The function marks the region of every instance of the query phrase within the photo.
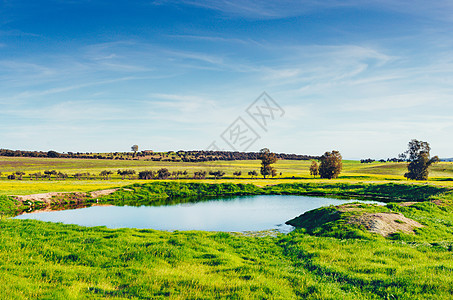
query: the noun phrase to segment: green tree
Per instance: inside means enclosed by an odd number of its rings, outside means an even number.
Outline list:
[[[52,171],[47,170],[45,171],[44,172],[44,173],[49,180],[51,180],[51,176],[53,175],[57,175],[57,171],[55,170],[50,170]]]
[[[60,154],[57,152],[52,150],[47,152],[47,157],[52,158],[56,158],[60,157]]]
[[[131,149],[134,153],[134,154],[138,151],[139,147],[138,145],[133,145],[131,148]]]
[[[108,170],[104,170],[100,172],[100,176],[101,176],[105,179],[103,180],[108,180],[110,179],[110,175],[114,174],[113,173],[113,172]]]
[[[342,169],[342,157],[339,151],[332,150],[334,151],[330,152],[326,152],[322,155],[320,159],[319,174],[321,178],[331,179],[333,178],[337,178],[340,173]]]
[[[127,175],[127,171],[126,173],[127,170],[118,170],[117,173],[118,175],[122,176],[122,180],[124,180],[126,175]]]
[[[434,163],[438,162],[439,158],[436,156],[430,158],[430,151],[431,149],[428,142],[419,141],[413,138],[408,144],[408,150],[404,153],[406,153],[409,164],[407,164],[408,172],[404,174],[404,178],[405,177],[412,180],[428,180],[429,171],[429,167]]]
[[[216,171],[211,171],[210,170],[209,175],[214,176],[215,180],[216,179],[220,178],[225,175],[225,172],[224,172],[220,170]]]
[[[261,159],[261,167],[260,172],[263,177],[266,178],[266,176],[270,176],[274,177],[277,173],[275,169],[270,165],[274,164],[277,160],[277,158],[275,154],[270,152],[269,148],[264,148],[260,150],[260,152],[258,158]]]
[[[135,173],[136,173],[135,170],[129,169],[131,170],[118,170],[117,173],[118,175],[122,176],[122,180],[124,180],[127,175],[130,180]]]
[[[17,179],[22,180],[23,179],[23,175],[25,175],[25,173],[21,171],[18,171],[14,173],[20,177]]]
[[[170,175],[171,177],[171,174],[168,169],[164,168],[162,168],[157,171],[158,177],[160,179],[167,179]]]
[[[319,167],[316,161],[312,161],[312,163],[309,169],[310,173],[310,175],[314,176],[315,177],[319,175]]]
[[[258,172],[254,170],[253,171],[249,171],[248,174],[248,175],[252,177],[252,178],[258,176]]]
[[[205,171],[195,171],[194,174],[194,179],[205,179],[207,172]]]
[[[61,180],[66,180],[67,177],[68,179],[68,174],[62,172],[58,172],[57,177],[58,178],[63,179]]]
[[[140,179],[142,179],[149,180],[154,178],[156,172],[154,171],[149,170],[151,171],[144,170],[146,171],[142,171],[138,173],[139,180]]]

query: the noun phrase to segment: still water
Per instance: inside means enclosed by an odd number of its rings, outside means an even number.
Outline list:
[[[25,214],[15,217],[17,219],[34,219],[43,221],[58,222],[69,224],[76,224],[84,226],[105,226],[109,228],[132,228],[164,230],[193,230],[216,231],[233,231],[237,232],[276,229],[281,232],[289,232],[293,227],[283,223],[307,211],[324,206],[342,204],[351,202],[382,203],[374,201],[345,200],[319,197],[277,195],[258,195],[256,196],[244,196],[216,199],[194,203],[187,203],[163,206],[142,206],[138,207],[126,206],[95,206],[84,208],[56,211],[37,212]]]

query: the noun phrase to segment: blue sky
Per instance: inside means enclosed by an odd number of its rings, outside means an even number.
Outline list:
[[[273,151],[316,155],[332,149],[338,149],[345,158],[382,158],[393,157],[405,150],[410,139],[414,138],[430,142],[433,154],[445,157],[453,157],[453,75],[453,3],[449,1],[333,1],[251,1],[163,1],[46,0],[40,1],[0,0],[0,148],[34,150],[79,151],[83,152],[128,151],[133,143],[141,148],[157,150],[204,149],[214,141],[220,149],[232,150],[220,136],[240,116],[261,137],[247,150],[256,151],[266,146]],[[270,122],[265,130],[257,125],[246,112],[247,107],[265,90],[285,112]]]

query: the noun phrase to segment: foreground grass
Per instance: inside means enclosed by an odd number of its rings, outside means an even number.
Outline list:
[[[451,299],[453,294],[453,229],[453,196],[450,189],[428,185],[382,184],[324,184],[309,182],[262,187],[258,186],[225,184],[213,186],[201,183],[182,184],[172,181],[150,184],[129,186],[102,200],[119,205],[124,198],[135,202],[173,199],[179,196],[241,194],[304,194],[373,197],[379,197],[388,204],[380,209],[370,205],[370,210],[398,212],[421,223],[424,227],[416,230],[416,234],[396,234],[387,239],[375,234],[366,233],[360,228],[350,228],[337,219],[324,228],[300,228],[287,235],[255,237],[229,233],[201,232],[165,232],[152,230],[92,228],[27,220],[15,220],[4,218],[0,219],[0,299],[86,299],[107,298],[132,299],[384,299]],[[0,196],[0,210],[14,209],[11,198]],[[400,206],[401,201],[414,201],[411,206]],[[336,234],[355,229],[355,235]]]
[[[141,299],[343,299],[451,299],[453,288],[452,233],[446,230],[441,236],[431,233],[444,231],[446,224],[436,229],[428,221],[426,231],[432,234],[420,233],[417,238],[400,236],[398,240],[391,240],[376,236],[365,239],[341,239],[330,237],[309,235],[300,230],[276,237],[252,237],[226,233],[192,232],[163,232],[150,230],[91,228],[26,220],[2,219],[0,223],[0,280],[2,284],[0,295],[2,299],[26,299],[35,298],[58,299],[108,298]],[[451,222],[451,209],[430,212],[437,218],[436,225]],[[429,214],[413,209],[412,213],[421,220]]]
[[[0,293],[2,299],[9,298],[27,299],[34,298],[73,299],[106,297],[110,298],[171,299],[208,299],[212,298],[239,299],[293,299],[304,295],[320,299],[359,298],[370,294],[350,286],[332,281],[295,266],[293,260],[284,254],[284,249],[276,243],[277,239],[269,237],[255,238],[223,233],[191,232],[160,232],[149,230],[90,228],[32,221],[2,220],[0,224],[2,228],[0,248],[0,279],[3,287]]]

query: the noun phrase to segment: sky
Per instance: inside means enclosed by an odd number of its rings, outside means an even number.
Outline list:
[[[449,1],[348,0],[294,1],[214,0],[210,1],[134,0],[125,1],[99,0],[0,0],[0,148],[68,152],[104,152],[129,151],[134,143],[142,150],[164,151],[217,149],[221,150],[254,151],[266,147],[275,152],[317,155],[337,149],[348,159],[395,157],[406,149],[410,139],[429,141],[434,156],[453,157],[453,34],[453,3]]]

